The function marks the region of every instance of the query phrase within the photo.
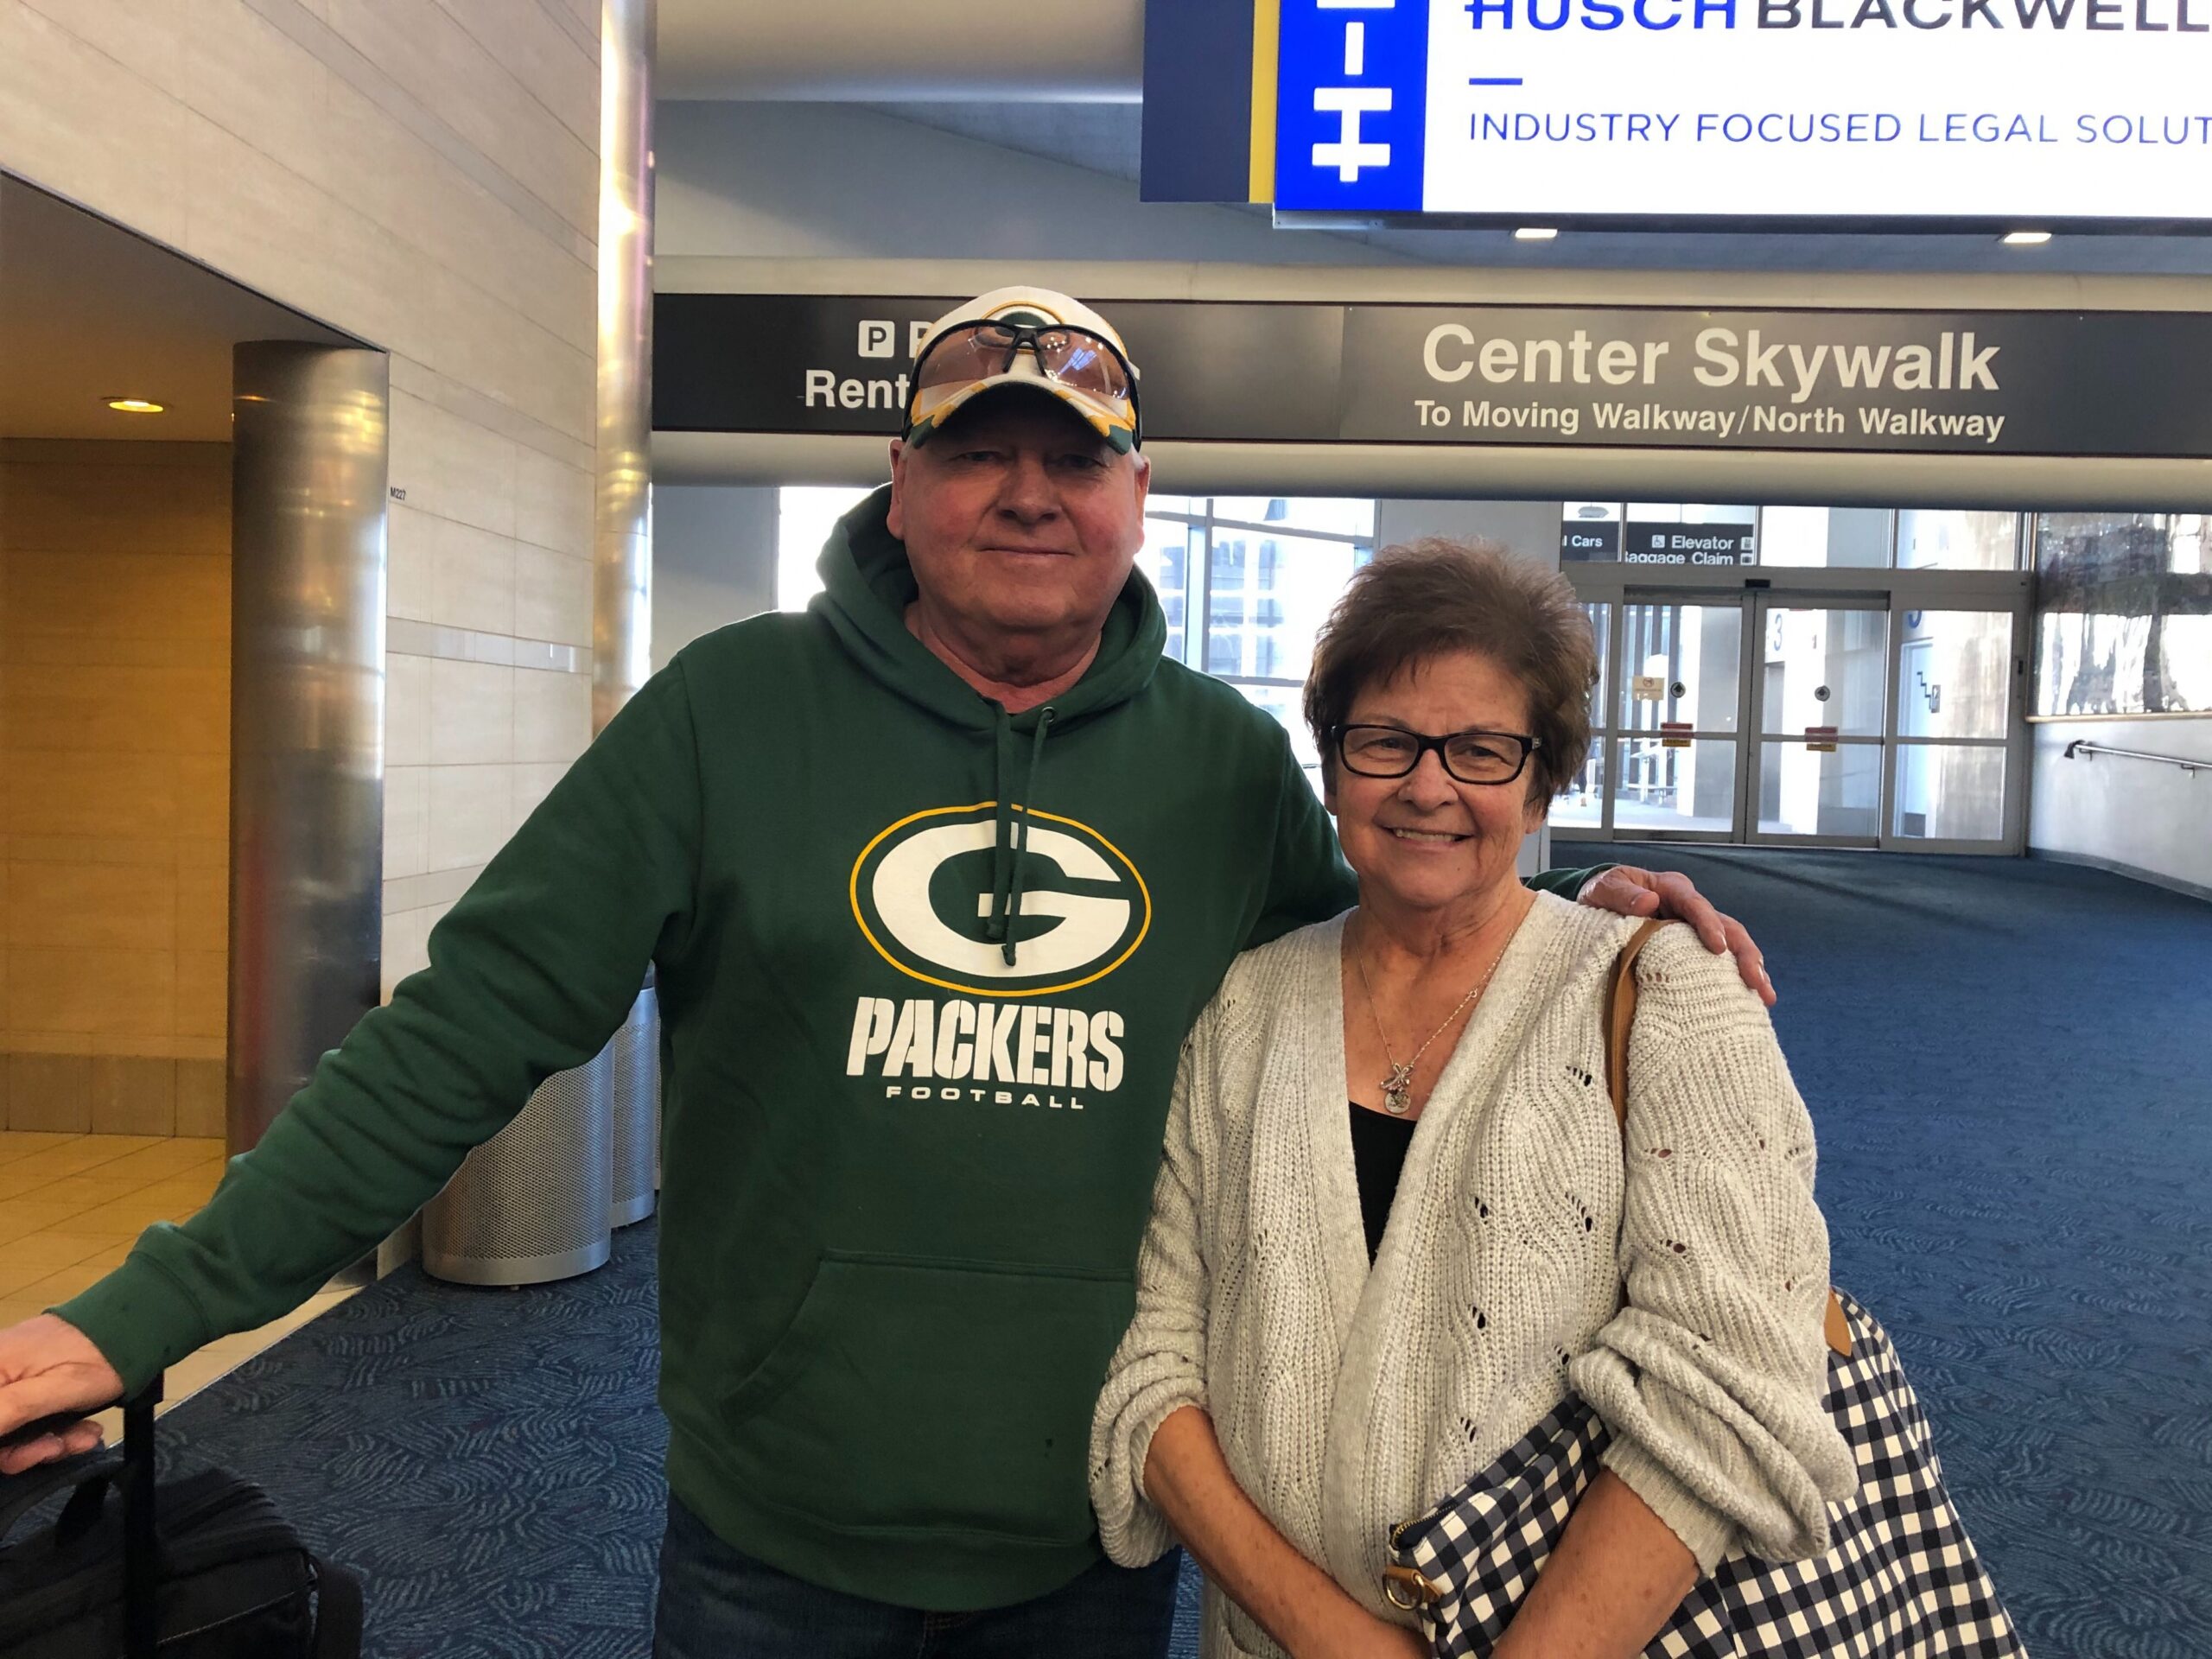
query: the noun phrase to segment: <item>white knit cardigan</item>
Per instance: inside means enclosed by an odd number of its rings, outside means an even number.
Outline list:
[[[1604,1459],[1681,1537],[1705,1570],[1738,1546],[1773,1560],[1808,1556],[1827,1548],[1826,1501],[1851,1489],[1853,1458],[1821,1407],[1827,1237],[1815,1201],[1812,1129],[1761,1004],[1687,926],[1662,929],[1640,957],[1626,1154],[1605,1091],[1600,1018],[1605,977],[1634,923],[1538,894],[1417,1122],[1377,1259],[1369,1265],[1348,1124],[1340,957],[1343,917],[1240,957],[1185,1044],[1138,1275],[1135,1317],[1112,1360],[1092,1429],[1091,1489],[1107,1554],[1126,1566],[1154,1560],[1175,1541],[1142,1490],[1144,1461],[1157,1426],[1185,1403],[1205,1407],[1239,1484],[1291,1542],[1376,1613],[1408,1622],[1381,1593],[1390,1526],[1428,1511],[1521,1438],[1572,1390],[1590,1402],[1615,1436]],[[1209,1659],[1279,1654],[1259,1626],[1209,1586],[1204,1649]]]

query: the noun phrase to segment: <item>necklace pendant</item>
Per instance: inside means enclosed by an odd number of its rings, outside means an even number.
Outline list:
[[[1394,1064],[1390,1074],[1382,1083],[1385,1109],[1391,1115],[1402,1116],[1410,1110],[1411,1103],[1412,1065]]]

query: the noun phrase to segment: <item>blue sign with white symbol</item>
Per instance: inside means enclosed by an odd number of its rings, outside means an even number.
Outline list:
[[[1427,89],[1429,0],[1283,0],[1280,33],[1275,206],[1288,212],[1415,213],[1422,209]]]
[[[1423,215],[1527,227],[1675,219],[2020,225],[2212,224],[2212,115],[2202,91],[2212,72],[2212,0],[1265,0],[1281,10],[1274,62],[1261,48],[1255,73],[1275,78],[1274,205],[1289,214]]]

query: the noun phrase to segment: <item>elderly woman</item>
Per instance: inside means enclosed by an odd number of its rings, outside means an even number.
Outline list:
[[[1424,1513],[1482,1471],[1573,1391],[1611,1431],[1604,1465],[1496,1651],[1516,1658],[1637,1654],[1697,1580],[1737,1545],[1782,1560],[1826,1548],[1826,1499],[1852,1488],[1852,1456],[1821,1406],[1827,1237],[1814,1199],[1812,1129],[1759,1001],[1685,928],[1665,929],[1640,957],[1626,1154],[1605,1096],[1600,1013],[1605,978],[1635,924],[1523,890],[1516,854],[1587,752],[1592,636],[1567,584],[1490,547],[1427,543],[1387,551],[1355,577],[1320,639],[1305,700],[1344,855],[1361,880],[1357,908],[1241,957],[1185,1046],[1139,1274],[1136,1315],[1111,1364],[1093,1429],[1093,1494],[1107,1552],[1126,1566],[1153,1560],[1179,1537],[1207,1570],[1206,1656],[1418,1656],[1427,1646],[1383,1592],[1391,1525]]]

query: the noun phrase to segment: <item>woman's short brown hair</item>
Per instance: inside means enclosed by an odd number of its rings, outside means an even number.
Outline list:
[[[1331,779],[1336,764],[1335,730],[1345,722],[1359,695],[1412,667],[1462,652],[1488,658],[1519,682],[1528,697],[1532,734],[1540,745],[1529,763],[1529,800],[1549,800],[1582,769],[1590,743],[1589,703],[1599,669],[1592,626],[1572,588],[1563,577],[1514,556],[1495,541],[1428,538],[1385,549],[1354,575],[1319,633],[1304,695],[1304,714]]]

